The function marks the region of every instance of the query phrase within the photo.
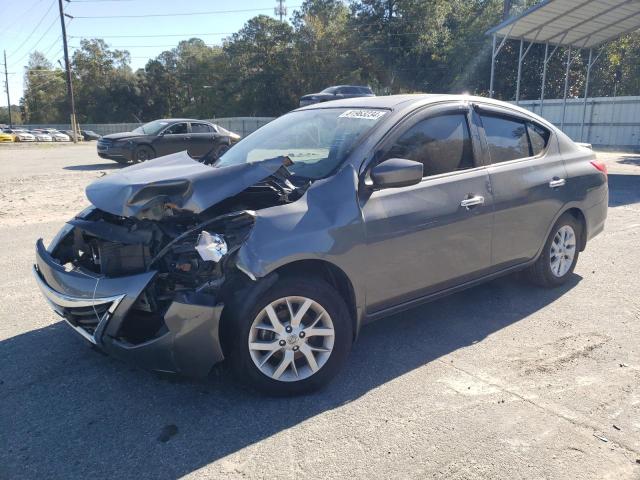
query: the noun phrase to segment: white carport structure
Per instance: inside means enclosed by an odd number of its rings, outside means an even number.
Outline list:
[[[640,0],[544,0],[519,15],[508,19],[487,32],[493,39],[490,85],[490,97],[494,96],[494,79],[496,58],[507,39],[520,41],[517,69],[516,104],[520,99],[520,89],[522,62],[529,52],[533,44],[545,44],[540,103],[542,112],[544,99],[547,65],[560,46],[567,49],[561,128],[563,128],[565,115],[570,66],[582,49],[588,49],[589,57],[587,68],[580,138],[583,134],[586,107],[591,69],[597,60],[601,52],[597,52],[598,47],[625,34],[630,33],[640,28]]]

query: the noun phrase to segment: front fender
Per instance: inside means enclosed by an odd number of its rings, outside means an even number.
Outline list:
[[[283,266],[301,260],[323,260],[334,265],[345,273],[353,285],[357,311],[365,304],[364,278],[366,262],[366,245],[362,217],[356,197],[358,179],[355,171],[351,165],[346,165],[334,176],[314,183],[298,201],[258,211],[255,224],[244,245],[239,249],[236,259],[236,266],[253,279],[262,278]]]

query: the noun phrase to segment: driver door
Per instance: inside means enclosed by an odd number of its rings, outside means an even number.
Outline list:
[[[182,122],[180,123],[176,123],[166,128],[153,145],[156,151],[157,156],[162,156],[187,150],[190,139],[190,135],[188,132],[188,127],[186,122]]]
[[[424,171],[422,181],[416,185],[374,191],[361,200],[368,250],[367,301],[369,313],[374,313],[471,280],[487,273],[491,266],[491,246],[493,219],[493,205],[488,174],[480,159],[478,143],[472,141],[475,130],[467,104],[452,104],[446,106],[432,107],[413,115],[400,124],[377,152],[378,163],[388,158],[403,158],[422,162]]]

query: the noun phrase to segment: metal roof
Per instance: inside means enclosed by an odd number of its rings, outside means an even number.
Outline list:
[[[517,16],[506,20],[487,32],[487,34],[539,43],[545,43],[582,48],[591,48],[636,30],[640,28],[640,0],[544,0]]]

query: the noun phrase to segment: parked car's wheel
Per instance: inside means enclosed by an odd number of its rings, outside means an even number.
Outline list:
[[[529,268],[528,273],[530,279],[536,284],[548,288],[558,286],[566,282],[573,272],[579,256],[579,248],[582,231],[581,226],[571,214],[565,213],[557,221],[551,231],[540,256],[534,265]]]
[[[298,277],[288,277],[280,280],[263,294],[253,305],[244,305],[234,311],[229,337],[230,346],[229,357],[237,376],[250,386],[269,394],[282,395],[306,393],[322,387],[336,374],[346,359],[351,346],[353,336],[348,310],[342,298],[332,287],[323,281]]]
[[[155,153],[153,149],[149,146],[141,145],[136,148],[134,152],[134,161],[138,163],[152,159],[155,157]]]

